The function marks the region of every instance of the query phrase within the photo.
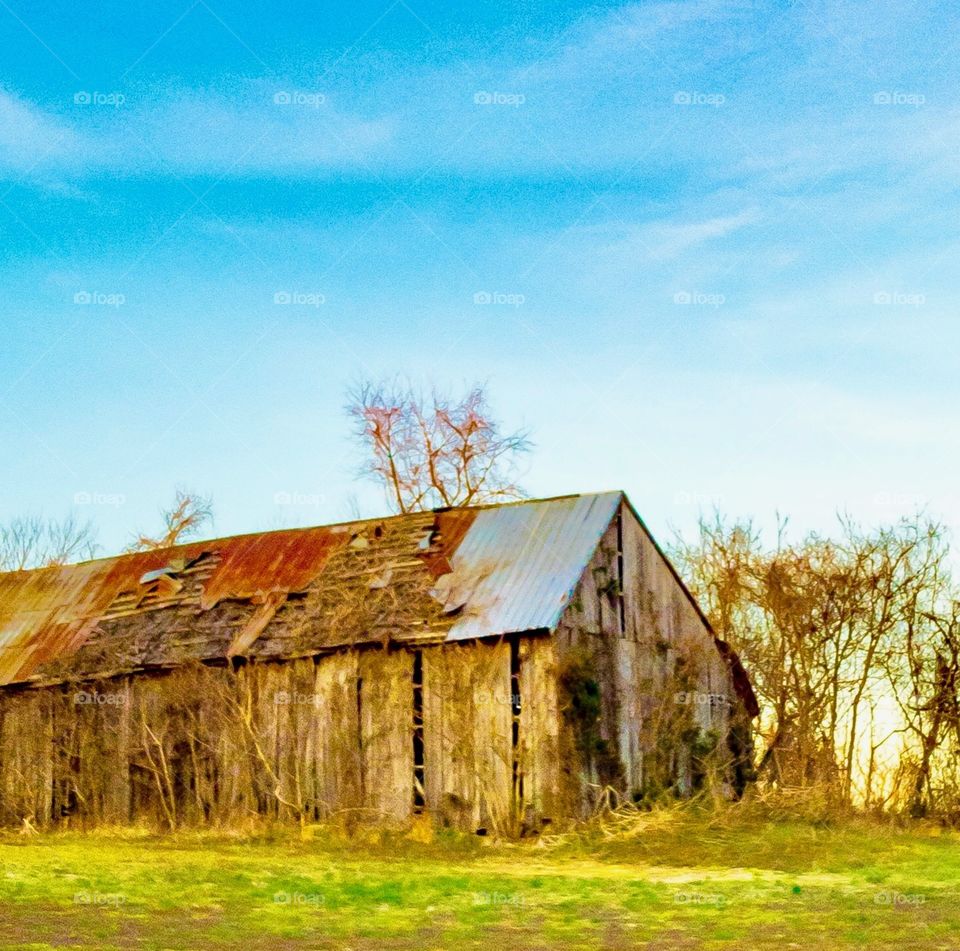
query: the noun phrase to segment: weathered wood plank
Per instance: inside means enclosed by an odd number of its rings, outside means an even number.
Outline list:
[[[49,822],[52,814],[53,738],[51,706],[52,695],[44,691],[29,690],[9,695],[3,699],[3,711],[0,725],[0,808],[7,822],[16,824],[26,820],[36,825]]]
[[[519,678],[521,703],[518,759],[523,791],[522,801],[524,818],[528,821],[555,820],[561,817],[560,746],[561,716],[558,703],[556,650],[553,640],[545,636],[520,639],[520,663]]]
[[[413,655],[405,651],[367,650],[359,655],[359,675],[362,679],[361,702],[361,740],[365,806],[384,817],[401,821],[411,815],[413,800]]]
[[[321,657],[315,665],[316,767],[316,793],[320,815],[327,816],[338,811],[359,808],[363,803],[357,682],[358,670],[356,653],[351,651]]]
[[[424,651],[424,729],[426,806],[444,821],[462,828],[489,827],[507,829],[511,812],[512,730],[510,695],[510,649],[506,641],[495,644],[448,645]]]

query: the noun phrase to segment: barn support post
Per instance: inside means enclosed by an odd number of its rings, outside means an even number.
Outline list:
[[[358,689],[358,660],[355,651],[339,651],[316,658],[315,664],[314,699],[312,710],[316,740],[314,766],[318,813],[322,819],[342,810],[353,810],[364,801],[361,790],[362,746],[360,734],[361,726],[362,701]]]
[[[626,629],[625,589],[626,583],[624,557],[623,512],[622,506],[619,506],[616,520],[617,570],[617,599],[619,630],[621,637],[626,636]]]
[[[571,814],[563,783],[569,772],[570,752],[562,743],[567,733],[561,731],[562,719],[559,706],[558,683],[558,661],[554,642],[551,638],[532,633],[519,639],[520,664],[519,671],[520,724],[518,754],[523,785],[522,811],[525,824],[528,829],[541,827],[565,814]]]

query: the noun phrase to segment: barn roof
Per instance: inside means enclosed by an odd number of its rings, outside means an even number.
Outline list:
[[[553,630],[623,497],[619,491],[413,514],[320,527],[244,535],[58,567],[0,574],[0,684],[48,682],[237,656],[297,656],[368,640],[457,640],[535,630]]]

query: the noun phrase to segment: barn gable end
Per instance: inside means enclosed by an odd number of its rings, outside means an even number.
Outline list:
[[[727,749],[732,729],[756,715],[756,701],[736,654],[716,637],[709,623],[638,515],[624,495],[584,571],[551,641],[563,751],[557,781],[565,796],[564,811],[579,815],[591,810],[600,796],[636,800],[669,792],[687,794],[703,779],[699,772],[705,761],[728,767],[751,755],[749,750]],[[731,776],[734,794],[743,791]]]

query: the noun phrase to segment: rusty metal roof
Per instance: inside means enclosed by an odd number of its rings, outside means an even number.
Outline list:
[[[39,666],[78,649],[116,601],[126,593],[143,591],[142,579],[176,561],[188,567],[208,553],[216,555],[218,563],[203,588],[198,608],[209,611],[222,599],[262,600],[268,593],[303,590],[321,571],[331,551],[350,540],[350,535],[323,528],[266,533],[191,544],[147,552],[129,554],[80,564],[0,574],[0,685],[26,680]]]
[[[270,635],[275,613],[284,610],[289,595],[307,592],[322,579],[332,556],[355,548],[362,552],[366,572],[377,579],[390,578],[393,564],[421,564],[449,618],[446,638],[455,640],[554,627],[623,495],[613,492],[416,514],[323,527],[262,533],[203,542],[54,568],[0,574],[0,685],[70,676],[70,658],[92,650],[91,644],[116,645],[102,631],[118,620],[176,611],[180,628],[217,612],[229,614],[229,635],[224,643],[208,640],[196,648],[195,658],[208,660],[250,650]],[[164,655],[137,646],[125,663]],[[100,674],[111,670],[109,658],[93,652]],[[356,586],[362,591],[374,589],[360,578]],[[393,538],[388,553],[380,538]]]

